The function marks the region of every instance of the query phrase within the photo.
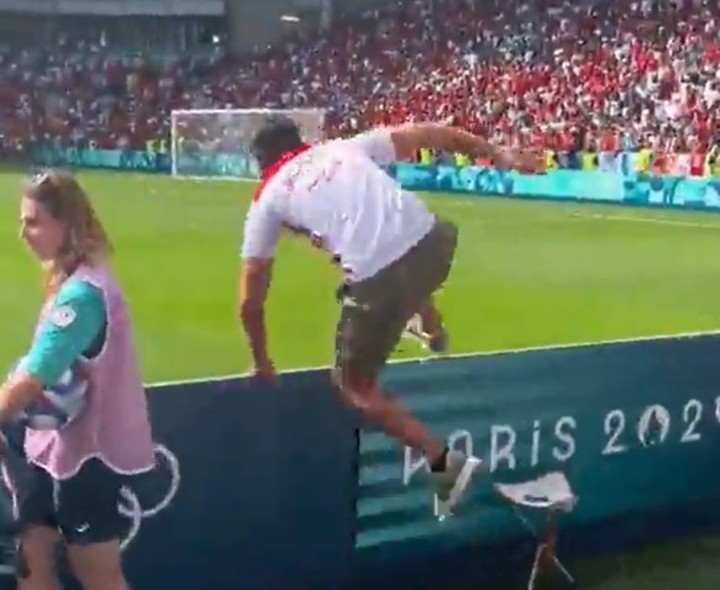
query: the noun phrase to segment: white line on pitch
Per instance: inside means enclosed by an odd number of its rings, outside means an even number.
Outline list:
[[[612,221],[635,223],[642,223],[658,225],[664,225],[682,227],[708,229],[720,230],[720,224],[673,220],[665,218],[641,217],[619,215],[599,214],[591,214],[575,212],[569,216],[591,220]]]
[[[720,337],[720,328],[715,329],[640,336],[631,336],[595,341],[585,341],[544,345],[538,345],[486,351],[479,351],[463,353],[447,354],[437,357],[420,357],[392,360],[388,364],[395,365],[404,365],[421,362],[463,359],[474,357],[481,357],[485,358],[495,356],[554,350],[558,351],[592,347],[594,348],[620,344],[633,344],[666,340],[682,340],[706,337]],[[238,373],[234,374],[222,375],[149,383],[145,386],[162,387],[222,381],[241,378],[250,377],[251,373]],[[329,370],[330,366],[311,366],[282,371],[283,374],[301,373],[320,370]]]

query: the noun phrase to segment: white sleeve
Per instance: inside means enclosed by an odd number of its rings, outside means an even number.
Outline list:
[[[387,129],[377,129],[363,133],[351,138],[342,140],[345,143],[362,152],[380,166],[386,166],[397,161],[397,157],[395,147],[391,137],[391,132]]]
[[[251,258],[272,259],[281,235],[282,225],[277,215],[264,203],[256,203],[251,206],[246,217],[241,254],[242,258]]]

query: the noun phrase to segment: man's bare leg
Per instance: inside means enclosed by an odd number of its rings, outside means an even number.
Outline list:
[[[427,459],[432,485],[439,503],[440,514],[448,515],[461,499],[470,483],[473,474],[481,463],[479,459],[454,450],[450,450],[442,443],[431,435],[427,428],[395,399],[383,392],[375,379],[363,378],[361,373],[351,371],[347,365],[343,369],[341,390],[345,399],[362,412],[365,418],[377,425],[388,434],[409,447],[423,451]]]
[[[376,380],[371,380],[361,375],[350,366],[346,366],[343,371],[341,388],[343,396],[349,404],[361,411],[366,419],[376,425],[389,435],[397,439],[406,446],[423,452],[431,465],[444,458],[445,451],[445,445],[434,437],[424,425],[405,407],[395,399],[383,391]]]

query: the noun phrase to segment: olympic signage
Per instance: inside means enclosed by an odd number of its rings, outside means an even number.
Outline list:
[[[391,367],[386,378],[390,389],[402,393],[405,401],[430,428],[448,441],[448,445],[483,459],[478,493],[473,493],[465,510],[473,515],[472,526],[466,517],[438,527],[425,486],[426,459],[408,448],[397,449],[395,442],[379,432],[364,432],[361,439],[359,522],[359,546],[369,548],[391,537],[408,541],[436,536],[439,544],[451,533],[453,539],[466,534],[492,543],[492,538],[513,530],[509,520],[489,507],[489,489],[481,481],[516,482],[556,470],[565,472],[580,500],[572,518],[586,523],[660,505],[678,505],[701,496],[720,492],[720,483],[709,468],[720,441],[720,388],[711,377],[720,346],[715,335],[470,356]],[[683,478],[667,478],[667,473],[683,471]]]
[[[583,527],[612,522],[612,540],[648,530],[648,523],[670,525],[677,507],[694,506],[704,522],[719,523],[717,457],[720,446],[720,387],[715,377],[720,337],[712,335],[476,355],[390,365],[386,382],[437,435],[483,459],[485,468],[461,513],[441,523],[434,517],[421,458],[378,431],[361,430],[358,450],[356,416],[339,402],[325,369],[282,375],[278,386],[262,386],[250,379],[234,378],[157,386],[148,395],[156,440],[157,466],[153,471],[129,479],[118,508],[129,524],[123,541],[127,574],[133,589],[152,590],[159,582],[178,590],[233,586],[250,579],[253,589],[282,590],[289,587],[352,588],[370,579],[383,581],[364,585],[383,588],[396,579],[411,584],[458,571],[458,561],[439,558],[458,547],[466,552],[469,566],[521,532],[510,508],[488,502],[493,483],[518,483],[550,471],[563,471],[580,501],[566,522]],[[638,526],[634,516],[641,513],[652,518]],[[0,589],[11,588],[11,578],[4,577]]]
[[[720,177],[699,178],[686,176],[662,176],[611,171],[554,170],[542,175],[525,175],[513,172],[470,166],[463,168],[448,166],[426,166],[404,163],[398,163],[392,167],[391,174],[406,188],[412,190],[501,195],[511,197],[556,199],[633,205],[716,210],[720,207]]]
[[[128,482],[121,490],[121,496],[118,506],[119,512],[129,520],[128,530],[121,543],[121,547],[124,552],[140,532],[143,521],[155,516],[170,506],[180,487],[181,481],[180,462],[174,453],[167,447],[161,444],[155,444],[155,452],[157,460],[155,468],[149,472],[128,478]],[[10,539],[1,539],[0,546],[2,553],[0,568],[0,575],[15,576],[14,558],[15,542]],[[9,509],[16,514],[17,509],[15,496],[7,484],[9,476],[3,466],[3,497],[7,496],[10,503]]]
[[[710,429],[720,429],[720,395],[710,400],[689,399],[679,408],[671,409],[661,404],[650,404],[639,410],[612,409],[597,418],[594,425],[589,425],[571,415],[565,415],[551,421],[533,420],[520,426],[515,424],[491,424],[482,438],[490,440],[489,449],[478,448],[470,429],[458,429],[451,432],[447,439],[449,447],[461,450],[468,454],[476,454],[486,459],[486,467],[491,474],[500,469],[512,471],[521,468],[537,468],[543,457],[545,466],[555,461],[559,466],[572,460],[578,452],[577,432],[585,427],[596,430],[600,424],[603,438],[591,447],[580,451],[595,454],[599,457],[629,453],[645,448],[668,444],[688,444],[701,442],[704,434],[710,434]],[[407,485],[427,465],[424,457],[405,446],[402,473],[403,483]]]
[[[155,451],[157,459],[156,467],[149,473],[137,477],[152,478],[155,498],[144,498],[142,491],[135,490],[131,484],[124,486],[121,490],[121,500],[118,505],[119,512],[130,520],[131,525],[120,546],[124,551],[140,532],[141,525],[144,520],[155,516],[170,506],[180,487],[181,480],[180,465],[178,458],[165,445],[155,444]]]

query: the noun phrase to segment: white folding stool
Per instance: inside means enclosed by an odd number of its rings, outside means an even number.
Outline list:
[[[558,535],[558,519],[562,514],[571,512],[577,503],[577,498],[574,494],[565,475],[560,472],[550,472],[534,480],[513,484],[494,484],[495,490],[505,503],[509,504],[522,523],[539,541],[527,586],[527,590],[534,590],[538,576],[550,567],[559,571],[571,585],[575,585],[575,579],[555,555]],[[544,514],[545,527],[543,531],[539,531],[531,519],[523,513],[523,509],[539,511]]]

